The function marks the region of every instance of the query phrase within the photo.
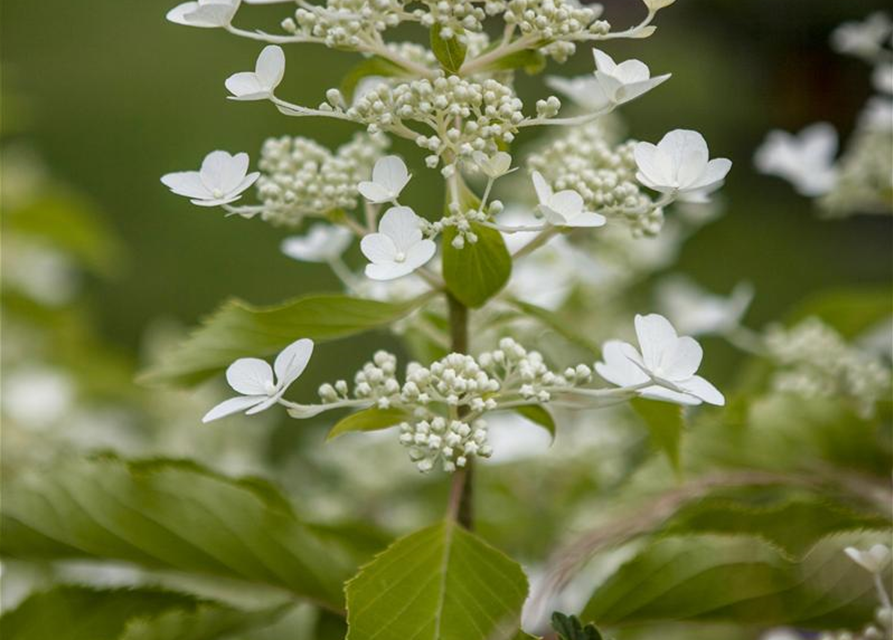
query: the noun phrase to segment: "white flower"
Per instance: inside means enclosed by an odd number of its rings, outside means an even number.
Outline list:
[[[358,190],[366,199],[373,203],[395,202],[411,177],[405,164],[398,156],[391,155],[380,158],[374,165],[372,175],[372,181],[363,181],[358,184]]]
[[[588,110],[597,111],[608,105],[609,101],[597,79],[591,76],[584,76],[573,78],[566,78],[558,76],[551,76],[546,78],[547,86],[565,95],[578,105]]]
[[[638,97],[670,78],[671,74],[667,74],[651,78],[649,67],[641,61],[634,59],[627,60],[618,64],[607,54],[597,49],[593,49],[596,66],[595,77],[607,100],[615,104],[622,104]]]
[[[873,84],[876,90],[889,95],[893,93],[893,63],[880,63],[875,68],[872,75]]]
[[[893,130],[893,99],[876,96],[870,99],[860,115],[859,122],[860,126],[872,131],[887,132]]]
[[[667,315],[678,330],[688,335],[720,334],[730,331],[739,325],[753,298],[753,288],[745,283],[739,283],[728,297],[712,295],[685,278],[670,278],[659,285],[658,298]]]
[[[341,256],[351,243],[353,235],[350,230],[345,227],[319,223],[312,226],[306,234],[287,237],[281,242],[281,250],[283,254],[296,260],[310,262],[328,262]]]
[[[250,187],[260,176],[260,172],[247,173],[250,158],[246,153],[230,154],[224,151],[213,151],[206,156],[199,171],[178,172],[167,174],[161,178],[161,182],[176,194],[190,198],[192,203],[201,206],[211,207],[229,203],[239,199],[242,193]]]
[[[709,159],[709,152],[706,142],[700,133],[694,131],[681,129],[668,132],[657,145],[645,142],[638,142],[633,150],[638,170],[636,177],[644,185],[659,192],[673,194],[678,197],[693,196],[704,196],[721,187],[731,167],[731,161],[725,158]]]
[[[258,413],[278,403],[289,386],[302,374],[308,363],[313,351],[314,343],[308,339],[299,339],[282,350],[276,358],[272,369],[266,361],[256,358],[241,358],[232,363],[226,371],[227,381],[233,389],[243,395],[229,399],[212,408],[201,420],[205,423],[245,410],[246,415]]]
[[[631,344],[619,341],[609,341],[604,344],[602,354],[604,362],[596,362],[596,370],[602,378],[621,387],[638,386],[653,380],[655,386],[647,386],[637,392],[642,396],[682,404],[696,405],[704,402],[722,406],[725,402],[723,395],[710,383],[702,377],[695,375],[702,359],[703,352],[697,341],[689,337],[679,337],[668,319],[656,314],[646,316],[636,315],[635,326],[641,353]]]
[[[511,168],[512,159],[510,154],[500,151],[490,156],[481,151],[475,151],[473,154],[473,160],[484,174],[488,177],[494,180],[516,170]]]
[[[871,573],[876,574],[880,574],[891,560],[891,551],[889,547],[882,544],[876,544],[869,549],[864,551],[851,547],[845,548],[845,553],[855,562]]]
[[[391,280],[407,275],[431,260],[436,250],[436,244],[429,239],[423,239],[420,219],[410,207],[398,206],[389,208],[382,218],[379,225],[379,232],[367,235],[361,239],[361,250],[371,263],[365,267],[366,276],[374,280]]]
[[[230,99],[235,100],[248,101],[269,99],[283,79],[285,68],[285,57],[283,49],[276,45],[269,45],[262,50],[257,59],[254,72],[241,72],[230,76],[225,82],[226,88],[233,94]]]
[[[836,130],[829,123],[817,123],[805,128],[797,135],[778,130],[770,132],[755,154],[754,161],[755,165],[760,172],[781,177],[789,181],[800,194],[810,197],[825,194],[833,188],[837,179],[837,172],[833,162],[838,148],[838,138]]]
[[[869,15],[863,22],[852,21],[841,24],[832,34],[831,41],[833,48],[840,53],[856,55],[862,57],[871,58],[877,55],[893,28],[893,24],[888,16],[882,12],[876,12]]]
[[[565,190],[555,193],[540,172],[534,171],[532,175],[533,184],[539,201],[539,209],[548,222],[556,226],[585,227],[600,227],[606,223],[606,218],[600,214],[584,210],[584,202],[582,196],[574,190]]]
[[[172,9],[166,15],[167,20],[182,25],[206,28],[220,28],[229,26],[239,7],[241,0],[199,0],[197,1],[183,3]]]

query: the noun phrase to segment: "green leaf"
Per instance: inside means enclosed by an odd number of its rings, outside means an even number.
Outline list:
[[[343,534],[333,527],[321,528],[301,522],[288,506],[288,501],[257,481],[240,482],[186,464],[157,461],[132,465],[112,457],[88,462],[78,461],[54,469],[52,474],[34,475],[7,483],[9,491],[3,502],[0,526],[0,552],[9,557],[41,561],[80,558],[126,561],[148,568],[242,581],[258,589],[265,587],[282,590],[336,611],[343,606],[342,584],[369,555],[365,546],[355,547],[349,531]]]
[[[639,416],[643,419],[651,434],[652,440],[655,446],[665,453],[674,470],[678,472],[680,468],[680,441],[685,428],[684,411],[682,406],[671,403],[640,398],[634,398],[630,404]]]
[[[520,627],[520,612],[528,590],[527,580],[519,565],[451,520],[422,530],[400,539],[363,568],[346,586],[349,631],[347,640],[365,640],[389,638],[413,638],[417,640],[489,640],[515,637]]]
[[[871,616],[875,605],[871,577],[842,553],[845,542],[830,538],[814,548],[802,563],[790,562],[772,546],[755,538],[704,535],[660,539],[646,547],[599,586],[582,613],[585,618],[609,625],[678,620],[735,622],[741,624],[794,625],[818,629],[862,626]]]
[[[340,86],[340,90],[345,100],[350,103],[353,99],[356,88],[363,79],[370,76],[391,77],[401,77],[407,74],[406,70],[393,62],[377,56],[364,60],[352,68],[343,79]]]
[[[381,409],[374,407],[351,414],[338,422],[328,433],[326,440],[331,440],[345,433],[361,431],[375,431],[388,428],[406,420],[409,416],[406,411],[397,408]]]
[[[539,50],[533,49],[528,49],[513,53],[507,56],[502,57],[481,68],[481,73],[510,70],[521,69],[529,75],[535,75],[543,71],[546,67],[547,63],[547,59]]]
[[[456,33],[452,38],[445,39],[441,37],[442,27],[438,22],[431,30],[431,35],[430,39],[432,51],[444,70],[451,74],[457,73],[461,67],[465,59],[467,52],[467,45],[460,41]]]
[[[556,425],[553,417],[549,411],[543,405],[528,405],[515,408],[514,411],[525,418],[547,430],[554,441],[556,434]]]
[[[594,624],[590,623],[584,627],[580,621],[576,616],[571,616],[555,611],[552,616],[551,623],[553,628],[559,635],[562,640],[603,640],[603,637]]]
[[[484,227],[477,223],[471,223],[471,230],[479,237],[475,244],[466,243],[463,249],[456,249],[451,244],[457,233],[454,227],[446,227],[443,236],[443,273],[445,282],[451,293],[461,302],[467,306],[474,308],[480,307],[507,284],[511,273],[512,261],[501,234],[494,229]]]
[[[197,600],[189,596],[155,589],[121,589],[104,591],[80,586],[60,586],[48,591],[29,596],[16,609],[0,617],[0,636],[5,640],[116,640],[133,618],[153,616],[171,609],[189,610],[197,606]]]
[[[263,357],[273,355],[298,338],[329,340],[345,337],[387,325],[404,316],[428,299],[428,294],[403,303],[389,303],[337,295],[318,295],[302,298],[272,307],[256,307],[237,300],[232,300],[226,303],[178,346],[164,355],[158,364],[146,371],[140,378],[142,382],[187,385],[196,384],[218,373],[240,357]]]
[[[281,607],[251,612],[247,612],[219,605],[203,604],[191,611],[173,610],[148,619],[143,618],[131,621],[118,640],[216,640],[224,638],[231,638],[233,634],[268,626],[284,613],[287,608]]]

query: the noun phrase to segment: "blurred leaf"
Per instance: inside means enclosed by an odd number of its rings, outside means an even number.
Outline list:
[[[859,513],[840,505],[832,504],[830,500],[805,497],[793,498],[771,504],[748,504],[725,497],[709,497],[683,507],[664,527],[664,531],[674,534],[691,533],[739,534],[756,535],[777,546],[791,560],[800,558],[822,539],[833,533],[872,530],[889,533],[893,527],[889,519],[876,514]]]
[[[204,604],[190,611],[176,610],[166,612],[153,618],[132,620],[118,640],[217,640],[223,638],[230,638],[232,634],[270,625],[287,609],[281,606],[274,609],[247,612],[219,605]],[[91,640],[100,640],[94,636],[91,636]]]
[[[504,56],[480,68],[480,73],[520,69],[531,76],[541,72],[546,68],[547,62],[546,56],[538,50],[534,49],[527,49]]]
[[[346,585],[349,631],[348,640],[368,640],[372,638],[424,638],[432,640],[485,640],[515,636],[520,623],[520,611],[527,594],[527,580],[519,565],[452,521],[447,521],[401,538],[367,565]]]
[[[641,417],[651,433],[652,440],[655,446],[665,453],[675,471],[680,471],[680,442],[685,426],[683,407],[673,403],[651,400],[640,398],[634,398],[630,403],[635,412]]]
[[[789,624],[813,628],[857,627],[870,618],[875,607],[871,578],[843,554],[841,541],[830,539],[815,547],[802,563],[790,562],[772,546],[755,538],[702,536],[660,538],[645,548],[598,587],[581,615],[606,625],[677,620],[732,621],[742,624],[781,625]]]
[[[893,315],[893,298],[889,287],[855,289],[853,288],[827,291],[812,295],[798,305],[789,317],[792,324],[810,317],[817,317],[834,328],[847,339],[851,339]]]
[[[576,616],[569,616],[563,613],[555,611],[552,616],[551,623],[553,628],[558,634],[561,640],[603,640],[603,637],[594,624],[590,623],[584,627],[580,621]]]
[[[541,427],[547,430],[554,441],[556,434],[556,425],[553,417],[549,411],[543,405],[529,405],[515,408],[513,411]]]
[[[371,76],[388,77],[398,77],[406,75],[406,70],[393,62],[377,56],[364,60],[351,69],[344,78],[340,86],[340,90],[346,102],[350,104],[354,98],[355,91],[360,82],[366,78]]]
[[[457,36],[461,34],[455,33],[451,38],[441,38],[442,28],[441,24],[436,23],[431,30],[430,41],[432,51],[444,70],[449,74],[454,74],[458,72],[464,62],[467,52],[467,45],[460,41]]]
[[[326,440],[331,440],[345,433],[360,431],[373,431],[385,429],[407,420],[411,416],[404,410],[395,408],[383,409],[373,407],[352,414],[338,422],[327,435]]]
[[[7,557],[37,560],[84,558],[126,561],[150,568],[226,578],[280,589],[338,611],[343,604],[342,583],[368,555],[351,542],[352,531],[340,532],[332,526],[324,529],[304,524],[287,508],[285,497],[269,495],[273,488],[254,481],[245,483],[197,469],[193,464],[157,462],[132,464],[110,458],[86,462],[78,461],[41,475],[34,475],[7,483],[9,491],[2,505],[2,532],[0,552]]]
[[[332,294],[306,297],[272,307],[256,307],[237,300],[228,301],[178,346],[161,357],[161,361],[141,375],[142,382],[193,385],[216,374],[240,357],[261,357],[273,355],[298,338],[308,338],[316,340],[331,340],[345,337],[386,325],[404,316],[427,300],[428,294],[400,303],[389,303]]]
[[[572,343],[589,351],[598,357],[601,352],[600,347],[584,336],[575,331],[571,323],[561,317],[553,311],[525,302],[512,298],[508,302],[524,313],[533,317]]]

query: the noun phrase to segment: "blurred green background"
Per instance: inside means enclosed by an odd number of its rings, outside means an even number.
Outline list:
[[[355,128],[346,124],[286,118],[267,105],[227,102],[222,81],[231,73],[250,68],[261,44],[232,37],[218,30],[189,29],[166,22],[163,15],[175,1],[147,0],[2,0],[3,128],[32,143],[55,175],[85,193],[122,238],[128,254],[116,278],[89,283],[99,331],[109,343],[133,354],[150,319],[168,316],[190,325],[230,294],[261,304],[338,285],[325,267],[295,263],[278,253],[278,240],[288,232],[253,221],[223,218],[218,211],[200,209],[167,192],[158,179],[165,172],[196,168],[208,150],[248,151],[255,159],[265,137],[287,133],[308,135],[333,146],[347,140]],[[733,158],[735,165],[723,195],[728,207],[725,217],[702,231],[686,247],[679,267],[713,290],[726,291],[743,278],[756,284],[757,297],[749,319],[754,327],[776,318],[808,292],[848,283],[889,283],[891,276],[891,218],[867,216],[845,221],[819,221],[811,204],[779,180],[754,174],[751,153],[771,127],[798,129],[816,120],[829,120],[846,136],[870,91],[868,68],[859,61],[838,56],[828,48],[828,35],[838,23],[890,6],[885,0],[681,0],[659,16],[657,34],[647,41],[611,43],[606,49],[616,57],[638,56],[659,73],[672,71],[673,81],[622,111],[632,136],[653,141],[673,127],[696,128],[704,133],[714,154]],[[281,94],[293,101],[316,105],[356,57],[311,46],[292,46],[288,52],[289,68]],[[272,28],[288,12],[285,5],[244,8],[239,25]],[[643,12],[639,0],[608,0],[605,16],[619,27],[636,22]],[[588,49],[582,46],[572,64],[548,71],[572,74],[592,69]],[[539,78],[521,81],[522,97],[533,97]],[[422,157],[411,147],[398,148],[417,163]],[[431,190],[431,207],[439,207],[439,194]],[[412,202],[424,213],[426,201]]]

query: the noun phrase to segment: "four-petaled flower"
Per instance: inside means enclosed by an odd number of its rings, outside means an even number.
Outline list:
[[[771,131],[755,154],[754,161],[755,165],[760,172],[778,176],[788,180],[801,195],[812,197],[825,194],[833,188],[837,180],[837,171],[833,163],[838,147],[838,135],[833,126],[827,123],[816,123],[805,128],[798,134],[794,135],[780,130]]]
[[[245,153],[230,154],[224,151],[213,151],[206,156],[199,171],[174,172],[163,176],[160,181],[176,194],[190,198],[192,203],[201,206],[211,207],[229,203],[239,199],[242,193],[250,187],[261,175],[257,172],[248,174],[249,156]]]
[[[421,228],[421,220],[410,207],[398,206],[389,208],[382,218],[379,225],[379,232],[367,235],[361,239],[361,250],[371,263],[365,267],[366,276],[374,280],[392,280],[409,274],[432,259],[436,250],[436,245],[431,239],[423,239]]]
[[[201,419],[205,423],[243,411],[248,415],[263,411],[279,402],[287,389],[305,370],[313,351],[314,343],[308,339],[299,339],[282,350],[276,358],[272,369],[266,361],[256,358],[241,358],[232,363],[226,371],[226,378],[231,387],[242,395],[226,400],[213,408]]]
[[[622,104],[638,97],[670,78],[672,74],[666,74],[652,78],[649,67],[644,63],[635,59],[627,60],[618,64],[607,54],[597,49],[592,49],[596,65],[595,78],[607,101],[616,104]]]
[[[262,50],[257,59],[254,72],[241,72],[230,76],[225,82],[225,86],[232,94],[228,99],[247,101],[269,99],[284,77],[285,65],[285,57],[283,49],[276,45],[269,45]]]
[[[357,190],[369,201],[376,204],[391,202],[395,203],[400,194],[409,181],[411,177],[405,164],[398,156],[391,155],[380,158],[373,167],[372,180],[360,182]]]
[[[593,212],[585,211],[584,202],[582,196],[574,190],[564,190],[556,193],[539,172],[533,171],[532,176],[533,183],[539,202],[539,209],[548,222],[556,226],[583,227],[600,227],[606,223],[606,219],[603,215]]]
[[[720,158],[710,160],[708,147],[702,135],[695,131],[678,129],[667,133],[657,145],[645,142],[638,142],[633,150],[638,170],[636,177],[644,185],[656,191],[692,201],[705,201],[708,194],[721,187],[732,165],[730,159]]]
[[[714,386],[702,377],[695,375],[702,359],[703,352],[697,341],[689,337],[679,337],[668,319],[655,313],[646,316],[636,315],[635,326],[641,353],[633,345],[620,341],[609,341],[604,344],[602,352],[603,362],[596,363],[596,370],[602,378],[621,387],[641,387],[636,391],[640,396],[682,404],[695,405],[705,402],[716,405],[724,405],[725,398]],[[655,384],[646,386],[650,381]]]
[[[511,167],[512,158],[510,154],[502,151],[497,151],[494,155],[490,156],[481,151],[475,151],[472,156],[475,163],[482,172],[489,178],[494,180],[514,171]]]
[[[167,20],[182,25],[206,28],[220,28],[229,26],[239,7],[241,0],[199,0],[180,4],[169,11],[166,16]]]
[[[352,232],[345,227],[319,223],[312,226],[306,234],[287,237],[282,242],[280,247],[283,254],[296,260],[310,262],[328,262],[339,258],[349,246],[353,237]]]
[[[885,569],[891,558],[891,549],[883,544],[877,544],[866,550],[860,550],[853,547],[847,547],[844,552],[854,561],[872,574],[879,574]]]

